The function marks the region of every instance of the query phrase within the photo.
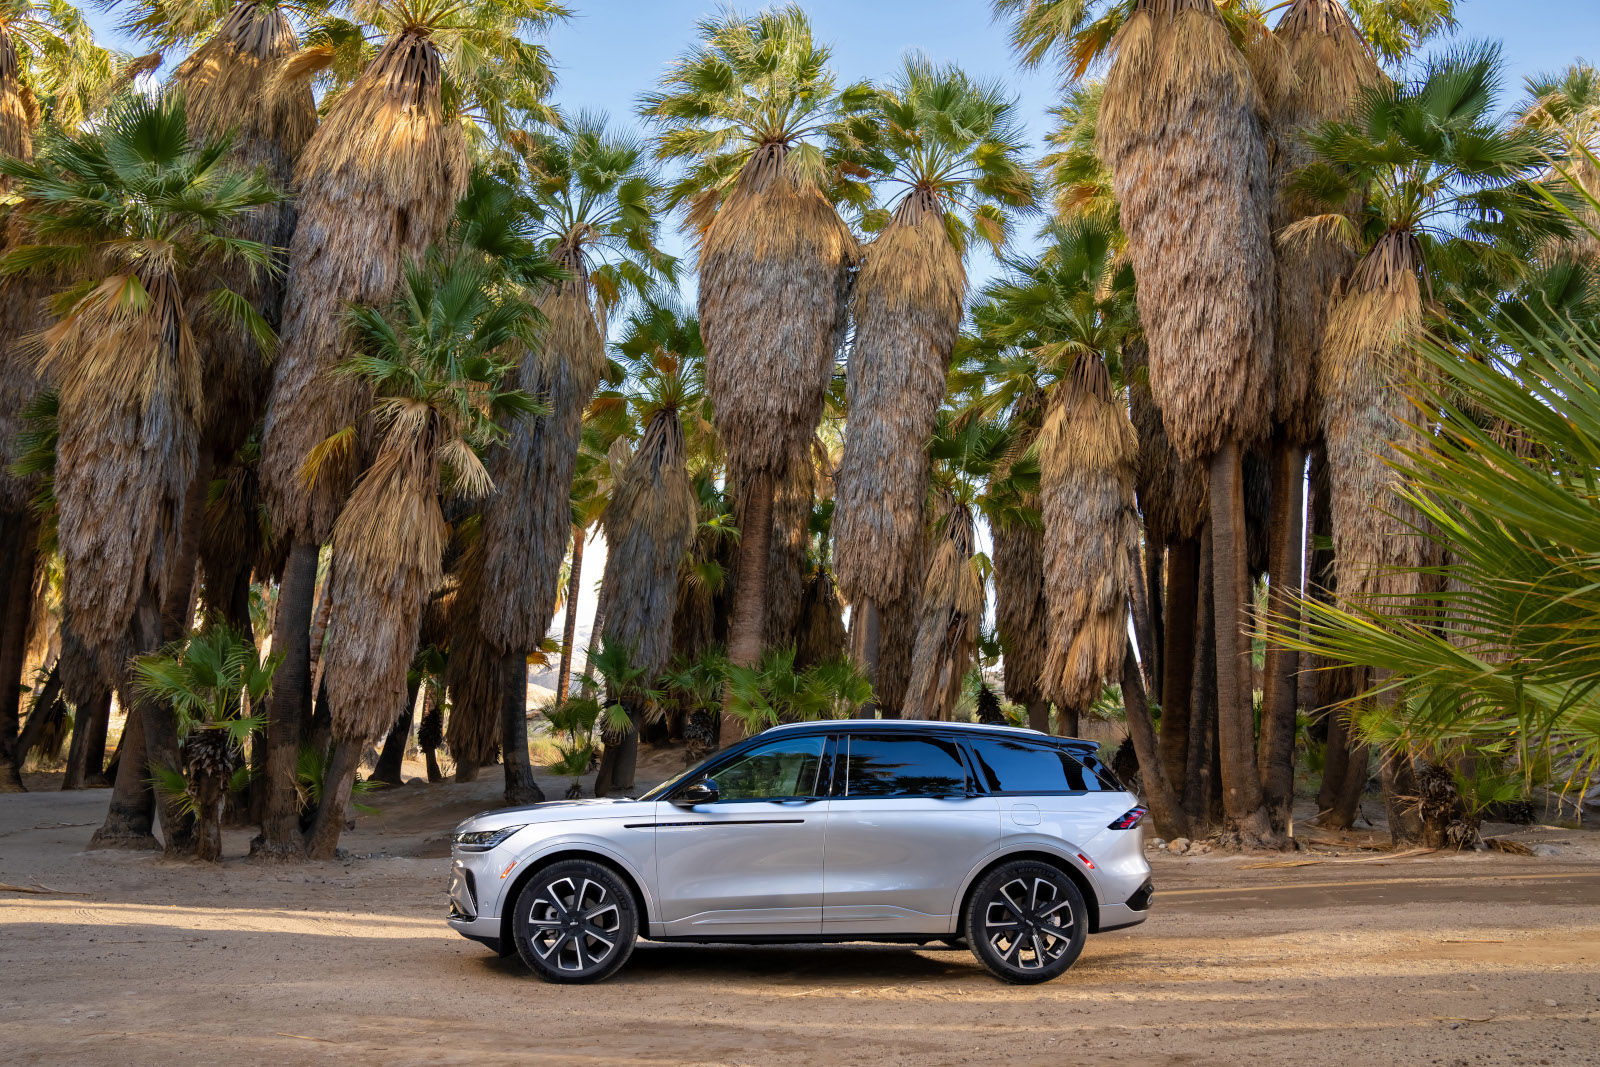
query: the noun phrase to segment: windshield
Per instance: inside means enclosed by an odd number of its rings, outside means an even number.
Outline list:
[[[717,757],[723,753],[712,753],[678,775],[660,784],[642,795],[637,799],[649,801],[661,799],[679,785],[703,773],[703,769]]]

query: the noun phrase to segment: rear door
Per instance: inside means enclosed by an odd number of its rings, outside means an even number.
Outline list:
[[[957,892],[974,865],[997,846],[1000,831],[998,803],[993,797],[979,796],[959,743],[949,735],[862,731],[842,736],[834,763],[833,788],[829,806],[823,892],[823,932],[830,934],[948,933],[952,928]]]
[[[778,739],[759,745],[708,771],[720,791],[717,802],[689,807],[672,803],[670,796],[656,804],[657,897],[665,936],[732,936],[819,933],[821,928],[823,861],[827,803],[823,798],[829,739],[821,734],[809,734]]]
[[[976,734],[966,740],[982,784],[998,800],[1003,838],[1008,841],[1021,838],[1043,839],[1075,851],[1125,810],[1120,801],[1102,791],[1097,775],[1064,745],[1028,739]]]

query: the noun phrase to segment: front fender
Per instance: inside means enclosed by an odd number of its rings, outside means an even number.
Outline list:
[[[493,915],[504,916],[511,902],[508,898],[508,889],[519,884],[525,874],[540,866],[553,857],[566,853],[593,855],[619,868],[630,878],[643,898],[640,903],[648,917],[658,913],[654,896],[654,831],[641,831],[643,839],[639,855],[629,855],[610,841],[577,830],[542,840],[518,857],[515,862],[500,872]]]

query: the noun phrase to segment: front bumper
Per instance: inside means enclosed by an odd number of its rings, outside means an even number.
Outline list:
[[[486,945],[498,952],[502,950],[501,925],[499,915],[480,915],[480,898],[477,884],[478,876],[471,868],[458,859],[452,864],[449,887],[450,909],[447,921],[452,928],[465,937]]]

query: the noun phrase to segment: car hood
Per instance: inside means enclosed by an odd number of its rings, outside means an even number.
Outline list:
[[[503,827],[654,815],[656,802],[635,800],[626,798],[597,798],[591,799],[553,801],[480,813],[464,821],[454,829],[456,833],[499,829]]]

